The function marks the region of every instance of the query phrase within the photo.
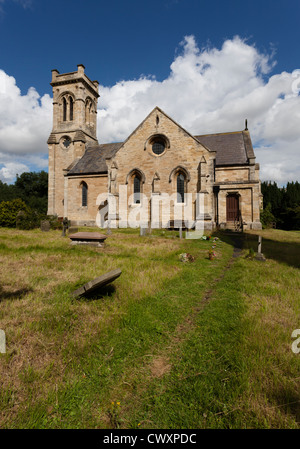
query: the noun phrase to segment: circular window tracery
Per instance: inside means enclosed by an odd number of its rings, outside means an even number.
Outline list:
[[[152,144],[152,150],[154,154],[158,155],[162,154],[165,150],[165,144],[163,140],[155,140]]]
[[[154,156],[159,156],[163,155],[168,148],[170,148],[170,144],[169,140],[165,135],[161,134],[157,134],[149,137],[145,144],[145,149],[146,149]]]
[[[71,144],[72,141],[71,141],[70,137],[66,136],[64,136],[61,140],[61,144],[64,149],[68,149]]]

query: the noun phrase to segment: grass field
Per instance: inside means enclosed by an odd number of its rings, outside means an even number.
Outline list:
[[[244,237],[244,246],[240,257],[233,257],[233,243],[229,235],[220,235],[215,247],[216,259],[209,260],[208,253],[213,241],[179,239],[176,232],[158,230],[142,238],[136,230],[113,230],[104,248],[71,246],[68,238],[61,237],[61,231],[22,231],[0,228],[0,328],[6,333],[6,354],[0,354],[0,428],[89,428],[122,429],[156,428],[171,429],[196,428],[300,428],[300,355],[292,351],[292,331],[300,328],[300,233],[271,230],[259,231],[263,237],[262,250],[267,259],[264,263],[248,257],[250,248],[257,249],[257,233],[249,232]],[[76,299],[70,294],[86,282],[116,268],[123,270],[121,276],[107,287],[89,297]],[[191,253],[195,262],[181,262],[181,253]]]

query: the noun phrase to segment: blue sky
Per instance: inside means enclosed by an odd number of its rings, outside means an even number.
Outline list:
[[[77,64],[84,63],[88,77],[99,80],[101,97],[98,106],[98,141],[114,141],[126,138],[156,104],[188,130],[196,134],[241,130],[247,117],[258,161],[261,165],[262,179],[274,179],[280,184],[300,178],[300,149],[299,112],[300,108],[298,82],[300,78],[299,44],[300,40],[300,2],[295,0],[226,1],[212,0],[126,0],[98,0],[0,0],[0,179],[5,182],[13,182],[16,173],[29,170],[47,169],[47,138],[51,130],[52,113],[50,77],[52,68],[56,68],[62,73],[76,70]]]

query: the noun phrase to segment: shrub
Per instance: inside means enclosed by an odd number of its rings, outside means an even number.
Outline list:
[[[16,225],[16,221],[17,215],[19,211],[24,211],[25,213],[29,213],[29,209],[28,207],[23,200],[22,200],[18,198],[10,201],[2,201],[0,204],[0,226],[7,227],[15,227]]]
[[[54,230],[61,229],[62,229],[62,221],[58,219],[57,215],[52,215],[54,216],[47,216],[47,218],[46,218],[50,223],[50,228]]]
[[[271,210],[271,205],[272,204],[268,203],[265,209],[263,209],[260,213],[260,218],[263,228],[264,228],[268,227],[272,225],[272,223],[276,222],[276,220]]]
[[[29,208],[28,207],[26,211],[22,210],[18,212],[16,219],[16,227],[19,229],[24,230],[28,230],[33,229],[39,226],[40,218],[40,216],[37,211],[34,211]]]

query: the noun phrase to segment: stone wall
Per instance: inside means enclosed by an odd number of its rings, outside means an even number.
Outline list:
[[[66,207],[64,213],[74,224],[81,225],[95,225],[97,213],[98,213],[99,205],[97,205],[97,196],[102,193],[107,194],[107,190],[108,184],[107,179],[107,175],[91,175],[89,176],[83,176],[65,177],[65,197]],[[87,193],[87,206],[82,206],[82,183],[85,182],[88,188]]]
[[[149,201],[155,195],[157,201],[157,196],[173,195],[176,200],[177,184],[177,174],[180,169],[185,174],[185,194],[193,194],[193,213],[191,219],[195,219],[195,202],[197,192],[203,192],[205,199],[205,212],[212,220],[214,211],[212,188],[214,180],[214,164],[215,152],[210,152],[172,120],[157,108],[150,114],[127,140],[113,159],[107,162],[110,174],[109,179],[110,190],[112,194],[118,194],[119,186],[127,186],[127,200],[129,204],[129,211],[136,207],[131,198],[133,191],[133,179],[136,173],[141,174],[142,182],[142,192]],[[152,139],[156,136],[165,136],[165,151],[159,155],[154,154],[152,150]],[[172,207],[170,220],[176,218]],[[165,211],[163,208],[161,218],[166,221]]]

